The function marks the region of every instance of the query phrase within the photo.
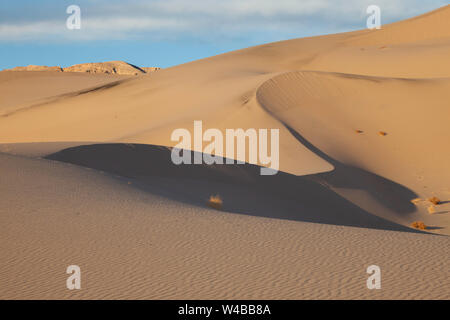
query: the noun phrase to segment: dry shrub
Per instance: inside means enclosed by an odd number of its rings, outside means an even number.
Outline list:
[[[386,132],[380,131],[377,133],[381,136],[385,136],[388,134]]]
[[[440,200],[440,199],[434,196],[430,198],[429,197],[428,201],[435,205],[439,205],[441,201]]]
[[[416,221],[414,222],[410,225],[414,228],[422,230],[424,230],[428,227],[421,221]]]
[[[210,196],[210,197],[207,204],[208,204],[209,207],[219,210],[221,210],[223,206],[223,201],[219,195],[215,195],[217,196]]]
[[[434,214],[436,211],[434,206],[432,205],[428,207],[427,210],[429,214]]]
[[[355,130],[356,133],[361,134],[364,132],[361,130]]]
[[[422,199],[420,198],[414,198],[416,199],[412,199],[411,202],[412,203],[416,205],[422,201]]]

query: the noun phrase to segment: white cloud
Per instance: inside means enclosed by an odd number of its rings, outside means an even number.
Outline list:
[[[243,37],[246,33],[250,37],[252,32],[276,32],[280,34],[295,34],[308,27],[308,33],[329,33],[365,27],[365,10],[369,4],[378,4],[382,10],[382,23],[414,16],[446,4],[443,0],[325,0],[160,0],[146,1],[132,0],[126,1],[106,0],[91,1],[79,0],[82,14],[82,30],[66,30],[65,21],[68,16],[65,11],[50,6],[44,10],[45,16],[29,16],[25,19],[8,20],[0,24],[0,41],[45,40],[61,41],[72,40],[121,39],[131,37],[147,36],[152,33],[160,37],[182,36],[187,34],[201,38],[212,38],[218,34],[231,37],[236,36]],[[7,7],[1,15],[8,16]]]

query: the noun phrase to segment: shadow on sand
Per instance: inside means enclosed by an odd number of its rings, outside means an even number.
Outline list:
[[[336,170],[331,173],[307,176],[296,176],[282,172],[272,176],[260,176],[260,166],[248,164],[216,165],[174,165],[171,160],[171,149],[166,147],[137,144],[95,144],[69,148],[52,154],[45,158],[78,165],[104,171],[133,179],[133,185],[152,193],[196,206],[206,207],[206,202],[210,195],[220,195],[224,201],[224,211],[255,216],[328,224],[423,233],[371,214],[350,202],[319,181],[324,178],[331,184],[363,189],[369,184],[383,192],[395,192],[392,199],[387,204],[400,213],[406,213],[411,211],[409,206],[395,202],[395,196],[398,192],[414,198],[414,194],[407,189],[393,182],[372,174],[334,162]],[[356,175],[354,179],[346,175]],[[384,199],[384,193],[379,196]]]
[[[324,182],[332,187],[364,190],[374,198],[378,203],[400,215],[408,215],[416,210],[415,206],[411,202],[412,199],[417,198],[417,194],[411,190],[399,184],[375,174],[356,167],[344,164],[327,155],[312,144],[297,132],[286,124],[284,124],[293,136],[306,147],[320,157],[333,165],[335,169],[329,172],[314,175],[317,181]]]

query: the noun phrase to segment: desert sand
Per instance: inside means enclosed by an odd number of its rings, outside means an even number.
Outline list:
[[[440,9],[415,18],[383,26],[381,30],[367,30],[277,42],[231,52],[139,76],[51,71],[0,71],[0,253],[0,299],[118,298],[125,299],[450,299],[450,174],[449,123],[450,115],[450,5]],[[241,165],[196,165],[176,166],[170,161],[171,133],[176,128],[193,128],[193,120],[202,120],[204,128],[276,128],[280,130],[280,172],[274,176],[260,176],[258,162]],[[73,263],[82,269],[82,290],[69,291],[65,286],[66,268]],[[368,290],[366,267],[373,264],[382,267],[382,290]],[[221,211],[207,206],[208,197],[218,194],[224,200]],[[423,221],[428,229],[421,231],[410,227],[413,221]],[[434,197],[440,200],[436,205],[427,199]]]

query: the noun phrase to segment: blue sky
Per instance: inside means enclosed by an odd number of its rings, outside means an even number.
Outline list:
[[[69,66],[77,63],[122,60],[140,66],[152,66],[167,67],[233,50],[269,42],[294,38],[362,29],[366,27],[366,8],[373,3],[381,8],[382,25],[415,16],[448,4],[445,0],[257,0],[80,0],[0,0],[0,69],[31,64]],[[65,26],[68,15],[65,8],[74,4],[81,8],[81,30],[70,30]]]

